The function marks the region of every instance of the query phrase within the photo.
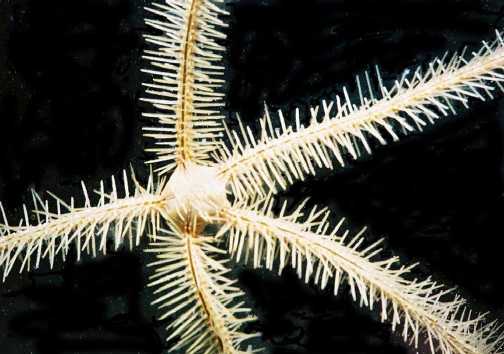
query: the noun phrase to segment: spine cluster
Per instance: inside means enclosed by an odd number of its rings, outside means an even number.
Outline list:
[[[225,222],[220,234],[226,234],[230,252],[239,260],[243,258],[257,267],[264,267],[271,270],[277,268],[280,274],[285,267],[291,266],[307,283],[311,280],[323,289],[332,282],[333,291],[336,296],[345,283],[354,301],[371,310],[378,309],[382,321],[390,321],[393,330],[400,328],[403,340],[417,349],[421,341],[427,344],[432,354],[495,354],[503,347],[504,335],[499,335],[500,329],[496,322],[487,323],[485,314],[473,314],[465,305],[465,300],[449,289],[429,278],[423,280],[413,279],[411,272],[414,266],[400,266],[398,257],[387,258],[383,256],[380,246],[381,241],[365,246],[363,231],[350,238],[348,231],[342,230],[342,221],[331,231],[328,210],[314,208],[305,216],[303,204],[289,215],[285,214],[285,203],[279,216],[275,217],[270,209],[273,204],[270,200],[248,208],[233,208],[221,214]]]
[[[152,82],[144,84],[150,97],[145,99],[155,108],[155,112],[143,114],[159,123],[155,126],[145,128],[145,136],[155,140],[155,146],[147,150],[158,155],[151,163],[160,163],[157,171],[163,174],[171,171],[178,166],[184,166],[187,162],[191,162],[205,165],[209,163],[208,159],[210,152],[216,149],[223,130],[221,109],[224,104],[222,91],[224,68],[221,64],[224,47],[220,42],[227,37],[221,32],[226,25],[220,18],[228,13],[222,9],[223,0],[168,0],[163,3],[153,3],[151,7],[146,8],[155,18],[145,20],[147,24],[157,30],[159,34],[145,36],[147,42],[156,48],[152,50],[146,50],[144,58],[150,62],[150,68],[144,71],[152,76]]]
[[[498,32],[497,39],[491,44],[484,42],[480,50],[472,54],[472,58],[466,59],[465,51],[450,58],[446,55],[430,63],[424,72],[420,67],[410,75],[405,75],[390,88],[386,88],[378,72],[378,93],[374,90],[367,72],[365,76],[369,97],[365,97],[365,87],[357,77],[357,86],[360,99],[358,103],[352,102],[346,89],[343,89],[343,97],[337,96],[333,102],[323,102],[322,110],[317,107],[311,109],[311,124],[306,127],[300,124],[299,110],[295,116],[295,126],[288,126],[281,111],[279,112],[280,128],[274,128],[269,112],[260,122],[262,136],[256,141],[249,128],[240,124],[240,132],[228,132],[228,137],[232,145],[231,149],[224,147],[220,152],[220,173],[230,180],[234,193],[239,196],[253,195],[258,192],[265,196],[269,190],[276,192],[279,187],[284,189],[296,180],[304,179],[306,175],[315,174],[318,168],[334,168],[333,160],[343,167],[347,156],[356,159],[362,150],[371,152],[371,141],[386,144],[388,138],[397,141],[401,133],[419,130],[456,111],[457,105],[467,106],[471,98],[480,99],[493,98],[495,89],[503,90],[504,72],[504,41]]]
[[[32,192],[33,200],[33,216],[36,222],[31,221],[26,205],[23,206],[24,218],[16,225],[10,225],[0,202],[3,225],[0,225],[0,264],[3,268],[4,280],[17,262],[21,261],[20,272],[34,267],[38,269],[41,259],[48,259],[52,268],[57,255],[61,255],[64,261],[71,246],[75,246],[78,260],[83,252],[96,256],[97,252],[106,253],[111,234],[116,249],[127,240],[130,247],[138,245],[147,225],[151,225],[153,230],[157,229],[160,222],[160,218],[165,212],[166,197],[163,193],[163,182],[155,187],[152,175],[146,188],[141,187],[135,180],[132,188],[125,172],[123,174],[123,194],[118,190],[114,176],[111,180],[112,192],[106,194],[103,181],[100,184],[100,189],[96,192],[100,199],[93,206],[87,188],[82,181],[82,189],[85,202],[83,207],[76,207],[73,199],[68,203],[53,195],[55,202],[50,204],[47,200],[43,200],[37,192]]]
[[[190,227],[186,230],[180,230],[176,224],[169,230],[164,231],[164,235],[158,237],[158,242],[152,244],[148,252],[154,252],[158,260],[149,265],[155,269],[149,285],[157,288],[154,292],[157,297],[153,303],[164,311],[161,320],[175,315],[175,320],[170,323],[168,327],[172,332],[168,339],[179,338],[172,350],[183,348],[187,353],[218,353],[233,354],[246,353],[239,348],[243,343],[258,334],[245,334],[238,330],[243,324],[254,319],[250,314],[250,309],[243,307],[242,292],[234,285],[236,281],[229,279],[229,270],[223,261],[218,259],[224,252],[214,245],[216,239],[195,233],[196,228]]]

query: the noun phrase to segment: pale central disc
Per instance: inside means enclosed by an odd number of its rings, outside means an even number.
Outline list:
[[[177,167],[168,181],[167,188],[174,198],[168,201],[170,207],[174,207],[184,214],[188,213],[205,214],[213,215],[219,211],[230,206],[230,204],[226,196],[226,184],[224,180],[218,177],[216,169],[212,167],[204,166],[189,163],[184,167]]]

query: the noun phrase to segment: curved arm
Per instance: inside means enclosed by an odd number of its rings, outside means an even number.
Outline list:
[[[473,316],[464,308],[464,300],[456,295],[449,301],[451,291],[429,279],[421,281],[407,279],[411,267],[397,266],[398,258],[373,261],[374,256],[380,252],[376,243],[362,250],[360,246],[364,240],[359,234],[346,243],[346,232],[344,237],[338,236],[338,227],[332,233],[324,235],[321,231],[328,229],[325,220],[317,221],[316,213],[311,213],[304,225],[293,221],[301,215],[300,210],[288,217],[275,218],[269,213],[264,213],[259,210],[231,209],[222,212],[223,232],[229,231],[229,250],[238,257],[243,253],[252,255],[255,267],[259,267],[264,259],[265,265],[269,270],[278,262],[280,272],[289,262],[307,282],[311,277],[322,288],[326,287],[330,279],[334,279],[334,293],[337,294],[343,279],[347,280],[353,299],[373,310],[376,305],[381,308],[381,321],[389,320],[394,330],[402,324],[402,336],[405,341],[417,347],[419,340],[425,339],[431,349],[432,354],[496,354],[502,347],[504,337],[495,335],[499,328],[493,323],[484,325],[484,315]],[[309,230],[315,225],[319,233]]]
[[[229,139],[233,145],[231,150],[224,148],[220,153],[220,174],[229,180],[234,191],[238,196],[255,195],[257,188],[264,196],[268,190],[276,193],[279,185],[283,190],[295,180],[302,179],[308,174],[315,174],[317,168],[334,168],[332,160],[336,159],[340,165],[344,165],[347,153],[356,159],[359,155],[359,146],[371,152],[368,140],[375,140],[384,145],[389,135],[394,140],[398,140],[398,131],[422,130],[422,127],[455,110],[453,102],[467,106],[467,101],[472,97],[484,100],[483,93],[493,98],[492,91],[498,88],[503,89],[504,73],[504,41],[497,32],[497,40],[491,45],[485,43],[479,52],[473,54],[473,58],[467,61],[463,55],[455,55],[451,60],[437,59],[430,64],[426,73],[421,75],[419,67],[409,78],[405,76],[389,90],[384,87],[378,74],[380,91],[383,98],[376,98],[366,73],[370,98],[363,98],[364,94],[359,80],[357,82],[361,99],[358,106],[351,102],[345,88],[343,101],[337,96],[336,101],[328,104],[324,101],[322,122],[316,121],[318,108],[312,110],[311,124],[305,128],[300,124],[298,110],[296,117],[296,128],[286,126],[282,113],[280,112],[281,129],[273,129],[269,112],[261,122],[262,133],[260,141],[255,141],[249,130],[240,125],[241,134],[229,132]],[[336,107],[336,114],[331,113],[333,105]]]
[[[69,205],[56,197],[56,211],[50,211],[47,201],[42,201],[38,194],[33,193],[34,205],[34,210],[38,223],[34,225],[30,224],[27,209],[24,205],[25,219],[20,221],[19,226],[9,226],[3,207],[0,205],[5,225],[0,226],[0,266],[4,266],[4,280],[10,272],[18,259],[22,261],[20,271],[30,268],[32,258],[35,258],[35,269],[39,266],[40,260],[47,257],[52,268],[56,255],[60,254],[65,258],[72,243],[76,244],[78,260],[82,252],[87,252],[95,256],[97,251],[106,253],[108,235],[113,233],[114,243],[117,248],[127,237],[130,247],[138,244],[146,226],[149,222],[155,230],[159,222],[159,216],[166,213],[166,203],[168,196],[164,194],[162,186],[156,188],[151,184],[145,189],[136,184],[133,195],[130,195],[125,174],[124,176],[125,198],[119,198],[114,178],[112,178],[113,190],[111,194],[105,194],[103,181],[99,192],[100,198],[96,206],[91,206],[86,187],[82,184],[86,205],[82,208],[73,207],[73,200]]]
[[[217,144],[215,140],[221,136],[223,130],[221,123],[223,116],[219,110],[224,106],[223,93],[219,92],[223,83],[223,68],[219,63],[222,58],[221,53],[225,48],[217,42],[226,37],[220,30],[227,25],[220,18],[227,13],[223,9],[223,0],[167,0],[162,4],[154,3],[147,10],[157,18],[146,20],[146,24],[161,32],[159,35],[145,35],[147,42],[156,46],[156,50],[147,50],[144,57],[149,61],[152,69],[143,70],[153,76],[152,82],[145,85],[152,98],[144,99],[153,105],[157,112],[144,114],[160,123],[160,126],[145,128],[145,136],[156,140],[156,146],[147,150],[158,155],[150,162],[159,164],[158,172],[162,174],[170,171],[177,166],[184,167],[187,162],[193,162],[201,164],[208,164],[209,153],[215,149]]]
[[[204,348],[206,353],[218,353],[231,354],[246,353],[238,348],[242,343],[257,334],[246,334],[239,332],[239,327],[244,323],[254,319],[249,316],[245,317],[251,310],[242,307],[242,303],[237,300],[244,294],[233,284],[236,282],[227,278],[228,269],[223,262],[210,257],[210,253],[215,254],[224,253],[213,245],[215,239],[196,234],[195,227],[188,227],[183,231],[172,225],[174,231],[164,230],[165,235],[158,236],[158,242],[152,243],[148,252],[154,252],[159,260],[150,264],[156,270],[149,285],[159,287],[154,291],[158,297],[153,303],[166,310],[161,319],[175,314],[178,318],[167,327],[172,330],[169,340],[175,337],[180,337],[178,344],[172,350],[184,348],[186,353],[200,353]],[[248,353],[252,352],[249,348]]]

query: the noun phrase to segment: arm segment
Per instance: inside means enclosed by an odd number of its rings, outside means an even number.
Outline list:
[[[150,286],[158,287],[154,292],[158,297],[153,303],[165,311],[161,319],[176,315],[176,319],[168,325],[172,332],[167,340],[180,337],[178,343],[172,350],[184,348],[187,353],[246,353],[239,349],[243,342],[256,335],[239,332],[239,327],[253,318],[248,316],[250,310],[242,307],[243,303],[238,300],[243,294],[227,276],[228,270],[224,263],[209,256],[225,253],[214,246],[215,239],[197,234],[195,228],[190,227],[182,231],[173,225],[173,231],[164,230],[165,235],[158,236],[158,242],[153,243],[148,251],[155,253],[158,260],[150,264],[154,269],[155,273],[151,278]]]
[[[143,70],[153,76],[152,83],[145,84],[148,93],[154,96],[145,100],[153,105],[157,112],[143,114],[158,122],[160,126],[145,128],[146,136],[156,140],[156,146],[148,150],[157,154],[156,158],[150,162],[159,164],[157,171],[161,174],[169,172],[177,166],[183,166],[189,161],[200,164],[208,164],[208,154],[216,148],[216,139],[222,135],[221,116],[220,110],[223,105],[223,94],[219,92],[224,81],[222,79],[224,68],[219,63],[222,59],[221,53],[225,48],[217,42],[226,37],[220,30],[227,25],[220,18],[227,14],[223,9],[223,0],[166,0],[164,4],[154,3],[151,8],[145,8],[157,18],[145,20],[147,24],[162,32],[160,35],[146,35],[146,41],[156,46],[157,50],[146,50],[144,58],[150,61],[152,69]]]
[[[52,268],[56,255],[60,254],[65,258],[71,245],[75,243],[78,259],[83,251],[95,256],[98,251],[106,254],[108,235],[112,234],[116,248],[127,238],[131,247],[138,244],[147,224],[158,226],[160,215],[164,215],[167,198],[163,193],[162,184],[155,188],[151,180],[146,190],[136,183],[131,195],[125,173],[124,175],[124,198],[119,198],[114,178],[112,178],[112,194],[105,194],[103,182],[98,193],[100,198],[96,206],[92,206],[88,195],[87,188],[82,184],[85,201],[84,208],[74,207],[73,201],[69,204],[56,197],[56,205],[55,210],[51,211],[47,201],[42,201],[38,194],[33,193],[34,205],[37,222],[34,226],[30,222],[26,206],[24,207],[25,219],[20,221],[19,226],[9,226],[3,207],[0,206],[5,224],[0,227],[0,265],[4,267],[4,280],[12,269],[17,260],[21,260],[21,271],[30,268],[33,259],[37,268],[41,260],[47,257]]]
[[[300,123],[298,110],[296,114],[296,128],[286,126],[282,113],[280,112],[281,129],[274,129],[268,111],[261,123],[261,138],[256,142],[249,128],[244,128],[240,122],[241,133],[227,132],[233,146],[230,150],[226,148],[220,152],[220,174],[229,180],[236,196],[254,195],[257,189],[264,196],[268,190],[276,193],[279,185],[283,190],[295,180],[304,179],[305,174],[316,174],[316,169],[323,167],[333,169],[333,157],[343,167],[347,153],[357,159],[361,147],[370,152],[370,139],[385,145],[388,137],[397,140],[399,131],[421,130],[428,123],[432,124],[441,117],[455,111],[455,103],[466,106],[470,98],[485,100],[484,96],[493,97],[492,92],[497,88],[503,89],[504,73],[504,41],[498,32],[497,39],[491,44],[484,43],[478,53],[473,53],[472,59],[466,60],[464,55],[455,55],[450,59],[437,59],[428,66],[428,70],[422,75],[420,67],[410,77],[405,76],[390,89],[385,88],[378,73],[379,88],[382,98],[377,99],[366,73],[370,98],[365,99],[359,78],[357,81],[360,99],[360,106],[352,103],[345,88],[343,100],[337,97],[335,101],[328,104],[324,101],[322,121],[317,121],[318,109],[312,109],[312,122],[306,129]]]
[[[360,234],[347,241],[347,231],[340,237],[339,226],[328,234],[327,213],[313,210],[303,224],[295,221],[302,216],[301,209],[289,216],[273,217],[267,206],[262,208],[244,209],[231,209],[223,212],[222,217],[224,224],[220,234],[229,231],[229,251],[239,259],[243,255],[252,258],[255,267],[265,266],[271,270],[278,262],[279,272],[290,264],[307,283],[311,279],[322,288],[326,288],[332,277],[335,295],[339,290],[345,278],[353,299],[372,310],[377,307],[381,313],[381,321],[391,321],[393,330],[402,326],[402,338],[417,348],[419,340],[425,339],[433,354],[491,354],[500,353],[504,337],[497,338],[498,327],[493,323],[484,325],[484,315],[473,316],[464,306],[464,300],[430,279],[422,280],[409,280],[412,267],[399,266],[397,257],[379,260],[374,260],[380,252],[377,243],[366,248],[360,247],[364,241]]]

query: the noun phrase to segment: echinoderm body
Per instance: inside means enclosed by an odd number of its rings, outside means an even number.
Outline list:
[[[0,113],[7,122],[2,128],[1,201],[14,219],[22,215],[21,201],[30,202],[29,189],[49,190],[66,200],[79,193],[81,179],[94,190],[100,181],[132,164],[140,181],[147,176],[139,116],[144,107],[139,68],[146,66],[140,58],[145,33],[143,1],[55,2],[52,7],[29,0],[0,6],[0,37],[5,48],[0,55]],[[494,101],[475,103],[420,133],[413,133],[383,147],[374,147],[373,151],[332,174],[326,172],[297,183],[282,195],[295,203],[310,195],[312,204],[328,205],[336,216],[345,216],[356,230],[368,224],[369,242],[386,236],[386,249],[395,251],[407,263],[421,261],[418,277],[432,274],[447,285],[458,285],[474,310],[491,311],[492,318],[501,318],[503,288],[496,273],[500,252],[495,243],[501,233],[502,196],[502,95],[497,93]],[[263,4],[236,1],[228,4],[230,26],[226,46],[226,110],[231,128],[239,126],[232,112],[239,112],[247,125],[256,124],[266,100],[273,111],[279,108],[292,111],[298,106],[306,113],[308,107],[341,93],[342,84],[353,88],[354,76],[379,65],[385,83],[393,83],[396,78],[450,49],[452,53],[466,46],[477,51],[480,41],[493,38],[493,29],[501,29],[498,1],[476,5],[452,0],[442,5],[427,1],[394,1],[389,4],[328,2],[274,1]],[[71,253],[66,263],[57,260],[53,271],[46,264],[29,276],[12,274],[2,286],[0,341],[9,352],[77,352],[93,347],[100,352],[161,352],[164,348],[165,327],[169,321],[156,322],[150,319],[157,311],[149,309],[151,291],[144,287],[149,271],[142,266],[152,260],[140,250],[111,252],[97,261],[85,258],[78,263]],[[345,291],[337,299],[331,292],[304,285],[290,269],[285,269],[282,277],[246,268],[241,270],[240,283],[250,296],[246,300],[259,314],[259,322],[251,324],[251,331],[262,331],[262,340],[272,352],[343,352],[408,353],[399,334],[389,335],[389,324],[380,324],[378,313],[370,320]],[[25,321],[35,314],[36,320],[28,330],[23,329]],[[356,90],[349,93],[358,101]]]

